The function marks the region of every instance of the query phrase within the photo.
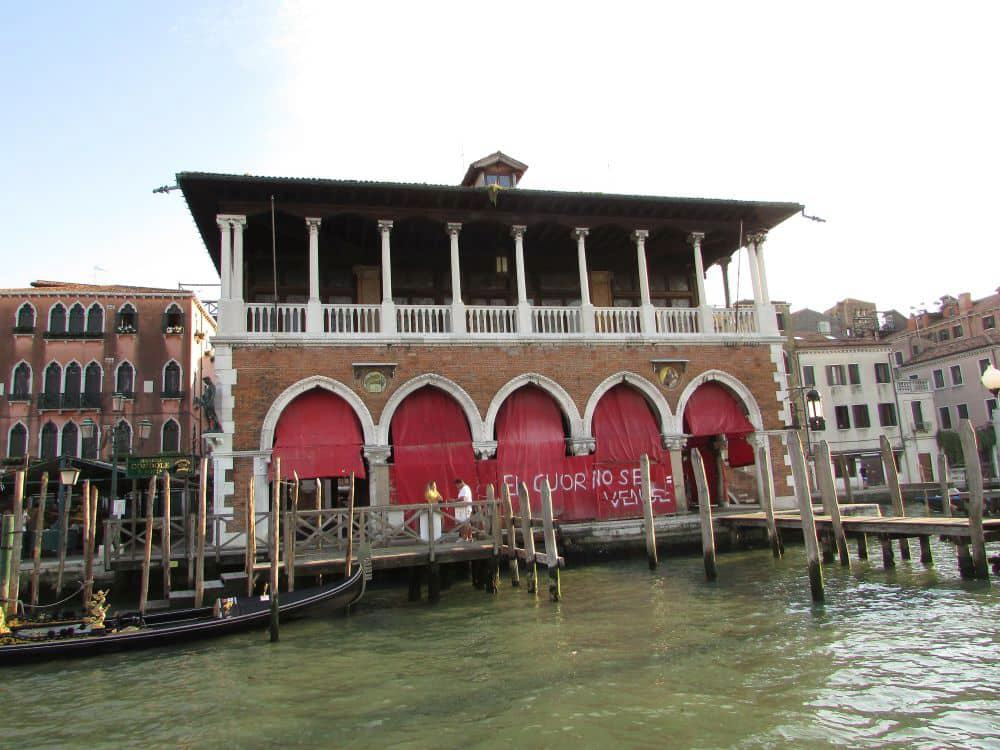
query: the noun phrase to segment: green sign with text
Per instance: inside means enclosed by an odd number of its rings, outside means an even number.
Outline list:
[[[161,475],[165,472],[169,472],[172,476],[182,478],[189,476],[193,473],[194,462],[191,456],[182,454],[159,454],[151,456],[128,456],[127,461],[127,477],[131,479],[149,478]]]

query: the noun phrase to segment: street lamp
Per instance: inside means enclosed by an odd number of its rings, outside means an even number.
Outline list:
[[[60,483],[67,487],[76,486],[80,472],[79,468],[65,463],[60,469]]]
[[[991,416],[994,433],[994,450],[997,456],[996,462],[998,475],[1000,472],[1000,406],[996,402],[1000,393],[1000,371],[991,363],[981,375],[981,383],[991,394],[994,398],[995,405]]]
[[[819,431],[825,430],[825,420],[823,414],[820,394],[814,388],[805,394],[805,398],[807,403],[807,413],[810,430]]]

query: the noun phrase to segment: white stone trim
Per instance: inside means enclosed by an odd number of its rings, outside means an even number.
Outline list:
[[[568,392],[557,381],[537,373],[524,373],[510,380],[497,391],[487,411],[484,427],[485,439],[492,440],[495,433],[495,424],[500,408],[509,396],[519,389],[528,385],[535,385],[552,397],[558,405],[568,424],[570,440],[588,437],[584,431],[583,422],[575,402]]]
[[[127,364],[132,370],[132,393],[136,394],[137,390],[138,372],[134,364],[129,359],[122,359],[115,367],[112,386],[112,393],[124,393],[124,391],[118,391],[118,376],[120,368]]]
[[[24,300],[22,304],[18,305],[14,312],[14,326],[17,327],[20,316],[20,310],[26,305],[32,309],[33,313],[33,325],[36,329],[39,323],[37,307],[29,300]]]
[[[449,378],[433,373],[428,373],[413,378],[398,388],[388,400],[383,410],[376,432],[376,439],[367,442],[382,445],[389,445],[389,433],[392,417],[399,406],[407,396],[425,386],[434,386],[453,396],[462,408],[469,423],[472,442],[493,440],[491,435],[484,435],[484,423],[475,402],[463,388]]]
[[[583,417],[583,429],[585,437],[593,437],[593,417],[601,397],[613,387],[623,383],[629,384],[641,392],[657,413],[661,434],[679,432],[675,425],[676,420],[664,395],[654,384],[645,378],[635,373],[627,371],[623,371],[610,376],[602,381],[595,389],[588,400]]]
[[[703,372],[691,380],[684,389],[678,401],[677,412],[677,422],[682,426],[685,407],[691,396],[698,387],[709,382],[718,382],[726,386],[742,400],[748,411],[748,419],[756,430],[763,430],[763,424],[762,413],[757,402],[749,388],[734,376],[721,370],[714,369]]]
[[[47,321],[45,331],[52,331],[51,319],[52,313],[56,306],[60,306],[63,308],[65,315],[65,330],[68,330],[68,325],[69,321],[68,314],[69,307],[63,303],[61,298],[59,298],[50,306],[47,315]]]
[[[312,389],[319,388],[330,392],[344,399],[353,409],[361,425],[365,444],[375,443],[376,428],[370,412],[359,396],[349,387],[338,381],[322,375],[315,375],[303,379],[285,389],[273,402],[266,415],[261,429],[260,446],[261,452],[272,450],[275,429],[283,411],[295,398]]]

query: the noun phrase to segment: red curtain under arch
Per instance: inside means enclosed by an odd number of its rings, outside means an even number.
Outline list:
[[[405,398],[394,413],[391,423],[391,436],[393,463],[391,470],[393,492],[392,499],[395,504],[423,503],[425,487],[430,480],[436,482],[439,491],[444,498],[453,499],[456,495],[454,480],[461,478],[477,491],[477,468],[472,445],[471,431],[464,412],[452,396],[435,387],[427,386],[416,391]]]
[[[282,474],[287,477],[296,472],[301,480],[322,477],[348,476],[352,471],[358,477],[365,478],[365,467],[362,459],[363,433],[360,423],[353,409],[343,398],[323,389],[316,388],[296,397],[282,412],[275,430],[273,446],[273,457],[280,457]]]
[[[643,396],[635,389],[625,384],[619,384],[608,391],[601,398],[594,413],[593,424],[593,434],[596,440],[595,460],[599,463],[634,462],[645,452],[653,461],[659,460],[663,452],[660,429],[653,412]]]
[[[745,437],[755,430],[744,413],[743,405],[724,385],[714,382],[707,382],[696,389],[689,399],[684,411],[684,430],[689,436],[688,447],[699,450],[704,463],[712,502],[719,503],[717,484],[713,478],[716,472],[716,452],[708,445],[713,437],[721,434],[726,436],[728,443],[729,466],[735,468],[754,464],[754,450]],[[688,482],[691,492],[695,493],[693,475],[689,475]],[[685,471],[690,471],[688,463]]]

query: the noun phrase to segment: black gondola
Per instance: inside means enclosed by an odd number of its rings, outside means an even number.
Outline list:
[[[135,613],[107,618],[104,629],[78,635],[47,637],[0,637],[0,666],[59,657],[84,656],[115,651],[155,647],[163,644],[227,634],[267,623],[269,619],[270,598],[254,596],[229,599],[223,613],[213,606],[140,615]],[[307,607],[327,603],[333,608],[347,607],[360,599],[365,589],[365,573],[360,565],[351,578],[327,585],[280,594],[279,610],[281,617],[300,611]]]

